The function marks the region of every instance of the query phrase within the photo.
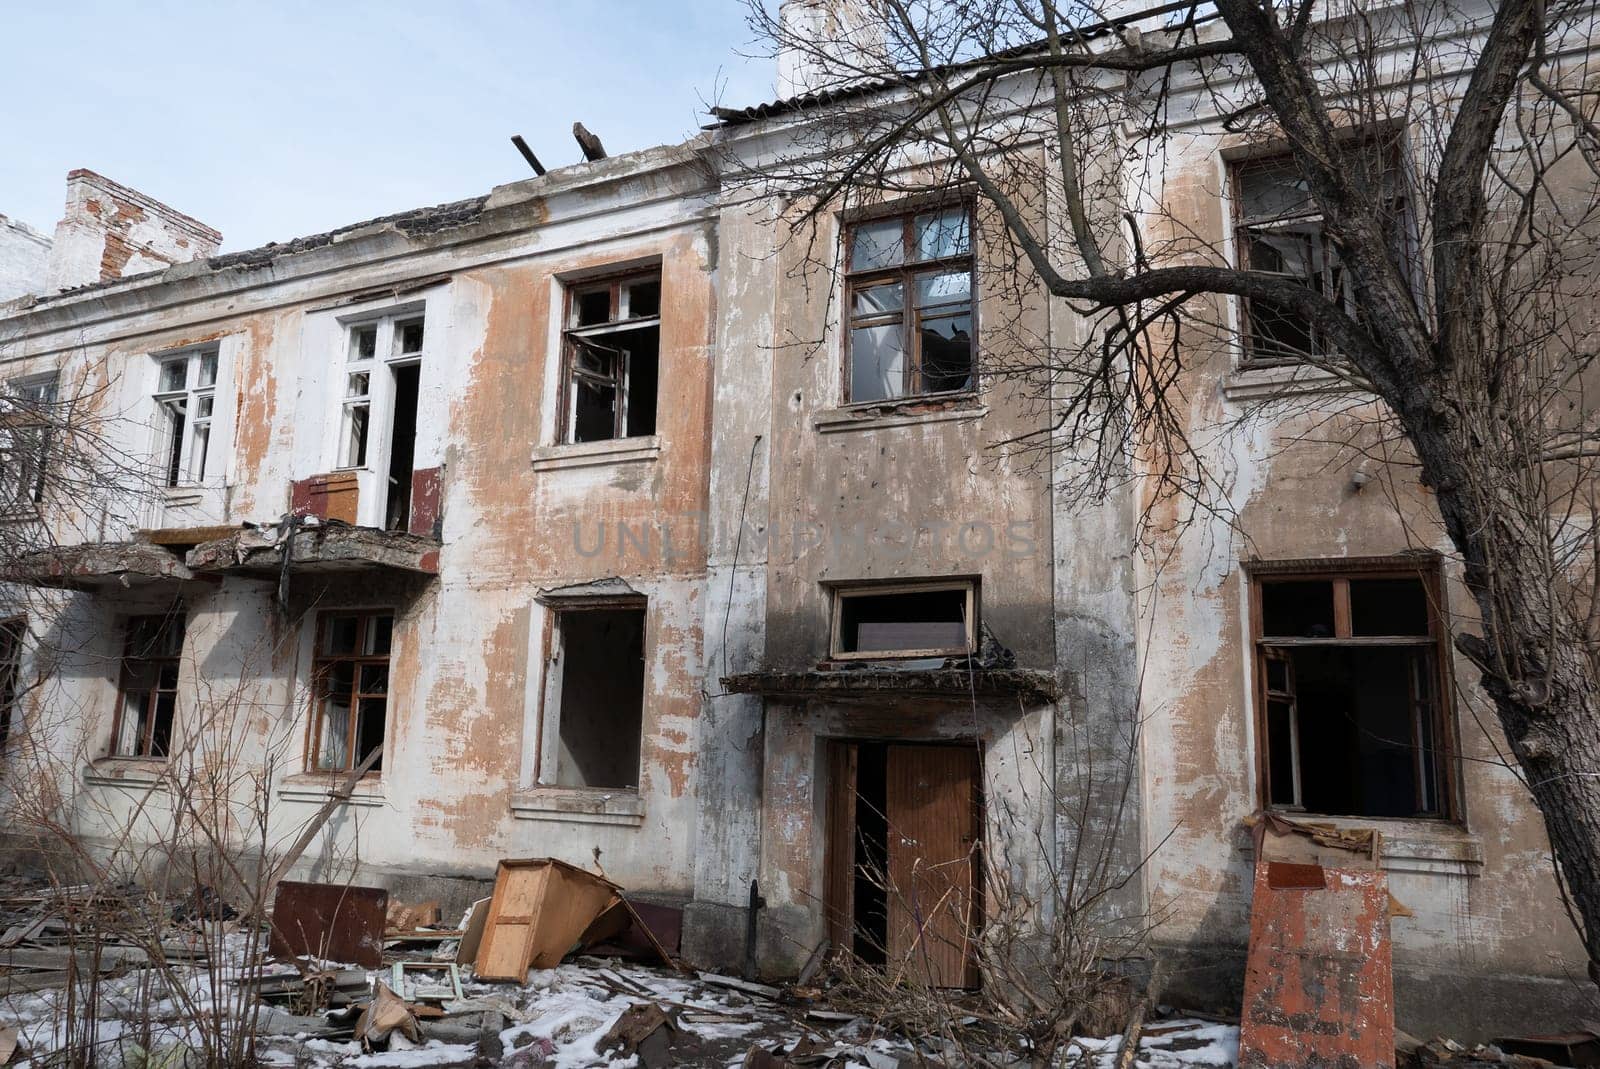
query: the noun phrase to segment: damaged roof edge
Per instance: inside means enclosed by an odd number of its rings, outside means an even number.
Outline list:
[[[175,287],[199,278],[249,274],[370,234],[397,232],[412,244],[434,235],[448,235],[504,218],[506,232],[528,227],[528,216],[519,206],[565,194],[582,193],[592,197],[599,189],[701,164],[713,140],[705,133],[685,141],[554,169],[544,175],[495,186],[489,193],[453,202],[386,215],[294,239],[65,290],[59,293],[20,298],[0,307],[0,319],[46,313],[92,301],[105,302],[116,296]],[[469,235],[489,237],[502,232],[491,225],[489,233]],[[268,284],[279,279],[268,277],[261,281]]]

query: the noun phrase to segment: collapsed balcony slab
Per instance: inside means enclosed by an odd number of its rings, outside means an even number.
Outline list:
[[[1029,705],[1054,703],[1061,698],[1061,686],[1050,672],[1016,668],[936,669],[874,669],[744,672],[721,679],[727,691],[783,698],[823,698],[843,700],[868,700],[885,696],[941,698],[959,700],[975,695],[982,697],[1017,697]]]
[[[292,574],[397,571],[428,575],[438,575],[441,544],[438,540],[405,532],[353,526],[330,522],[313,526],[296,526],[287,533],[278,528],[244,528],[226,537],[199,544],[187,554],[187,564],[196,574],[221,574],[276,578],[286,570]]]
[[[83,591],[92,591],[188,581],[197,577],[177,556],[166,548],[147,541],[93,543],[45,548],[22,554],[3,571],[7,580],[37,587]]]

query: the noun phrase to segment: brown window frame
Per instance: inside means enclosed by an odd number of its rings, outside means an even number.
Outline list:
[[[1421,820],[1459,823],[1462,819],[1456,756],[1458,749],[1447,609],[1438,557],[1414,561],[1395,557],[1254,561],[1248,562],[1249,603],[1258,801],[1261,808],[1301,815],[1367,820]],[[1292,806],[1274,805],[1269,730],[1269,674],[1271,651],[1310,647],[1345,648],[1364,646],[1386,648],[1409,646],[1429,652],[1432,691],[1428,698],[1432,718],[1434,778],[1438,804],[1436,810],[1407,817],[1362,816],[1345,813],[1317,813]],[[1421,579],[1426,599],[1429,633],[1425,636],[1353,636],[1349,585],[1351,580]],[[1335,634],[1325,638],[1264,636],[1263,586],[1269,582],[1327,582],[1332,584]]]
[[[978,624],[979,602],[978,581],[968,578],[902,582],[842,583],[831,587],[829,660],[883,661],[887,660],[967,656],[976,651],[980,630]],[[843,651],[842,628],[844,602],[851,597],[876,597],[936,592],[959,591],[965,595],[965,625],[967,640],[965,647],[957,647],[872,651]]]
[[[1354,303],[1347,275],[1339,270],[1340,259],[1336,242],[1328,236],[1322,215],[1313,200],[1305,212],[1271,216],[1247,217],[1244,212],[1243,178],[1252,170],[1287,166],[1294,168],[1292,153],[1285,151],[1251,155],[1226,161],[1234,267],[1239,270],[1254,270],[1248,260],[1249,232],[1271,224],[1298,223],[1316,226],[1316,235],[1307,238],[1308,251],[1319,264],[1319,292],[1325,297],[1342,291],[1342,302],[1349,311]],[[1337,358],[1337,352],[1314,324],[1305,325],[1312,346],[1308,352],[1281,351],[1259,352],[1252,325],[1251,298],[1241,296],[1238,300],[1239,328],[1243,367],[1252,368],[1291,366],[1312,361]],[[1400,192],[1390,210],[1397,238],[1405,243],[1407,252],[1415,253],[1414,224],[1410,192],[1404,178],[1403,140],[1393,132],[1377,131],[1345,139],[1350,152],[1375,151],[1390,159],[1395,174],[1401,176]],[[1280,276],[1295,282],[1305,281],[1292,274]]]
[[[387,751],[390,738],[388,728],[392,691],[392,675],[396,614],[392,607],[355,609],[327,609],[319,614],[314,641],[312,676],[312,712],[307,747],[306,769],[309,773],[338,775],[358,768],[365,755],[356,753],[362,698],[384,698],[384,728],[382,750]],[[320,766],[321,751],[327,694],[323,686],[325,676],[335,665],[352,663],[349,722],[346,740],[347,758],[340,768],[325,768]],[[359,622],[354,649],[362,650],[371,620],[387,617],[390,622],[389,648],[383,654],[325,654],[328,624],[331,619],[354,616]],[[361,687],[362,667],[380,663],[385,667],[386,690],[381,694],[363,691]],[[379,767],[368,771],[367,775],[380,775],[384,756],[380,754]]]
[[[629,374],[627,369],[619,368],[616,375],[606,379],[578,370],[575,356],[579,338],[596,337],[621,331],[661,326],[665,298],[664,273],[658,265],[566,282],[563,286],[561,349],[561,378],[557,424],[557,442],[564,445],[585,444],[574,441],[573,395],[576,378],[588,378],[615,391],[618,400],[613,409],[613,433],[611,438],[591,441],[627,441]],[[620,319],[622,288],[641,282],[656,282],[659,295],[656,315]],[[580,326],[576,323],[580,296],[600,290],[608,287],[610,306],[606,323]],[[657,402],[659,407],[661,375],[661,349],[658,345],[657,362]]]
[[[979,374],[979,326],[975,208],[973,200],[965,197],[957,200],[931,200],[899,204],[885,210],[876,210],[846,217],[843,247],[844,266],[842,393],[845,404],[879,405],[901,403],[920,399],[956,397],[977,393]],[[943,310],[964,303],[971,326],[969,342],[970,367],[968,385],[952,390],[929,391],[922,389],[923,363],[921,323],[923,316],[916,299],[916,278],[925,274],[949,274],[965,263],[968,272],[968,291],[965,301],[932,306]],[[966,213],[968,251],[961,255],[921,261],[907,259],[895,266],[858,271],[853,269],[855,245],[861,227],[900,219],[902,250],[915,250],[915,217],[959,208]],[[906,363],[906,390],[893,397],[859,400],[853,397],[852,335],[855,328],[897,324],[901,325]],[[854,313],[856,290],[897,283],[902,286],[902,305],[899,313]]]
[[[0,620],[0,752],[4,752],[11,738],[20,733],[20,704],[18,700],[18,687],[21,677],[21,663],[23,650],[27,635],[27,617],[23,614]]]
[[[176,725],[179,672],[186,635],[187,620],[185,611],[175,609],[165,613],[141,614],[127,617],[123,623],[123,652],[119,662],[118,696],[109,756],[129,760],[165,760],[170,754],[171,732]],[[144,692],[150,703],[151,714],[134,753],[121,753],[120,745],[129,694]],[[162,634],[175,625],[177,629],[177,647],[174,653],[135,656],[134,645],[141,625],[149,621]],[[154,754],[154,731],[157,721],[157,712],[162,694],[171,694],[173,704],[172,726],[169,724],[168,753]],[[133,663],[156,665],[154,685],[137,691],[129,686]],[[161,666],[172,666],[172,687],[161,686]]]

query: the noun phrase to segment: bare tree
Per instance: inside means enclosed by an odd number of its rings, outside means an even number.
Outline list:
[[[1454,645],[1476,667],[1547,831],[1595,976],[1600,955],[1600,539],[1596,539],[1595,242],[1600,204],[1600,127],[1589,65],[1596,17],[1589,5],[1541,0],[1426,0],[1401,6],[1372,0],[1229,0],[1109,13],[1049,0],[863,0],[850,4],[749,5],[752,27],[805,75],[811,95],[760,113],[721,113],[733,123],[764,119],[772,132],[758,148],[728,135],[727,181],[792,206],[786,222],[819,268],[838,263],[824,218],[851,202],[933,189],[972,191],[984,240],[983,285],[1020,302],[1040,293],[1071,308],[1072,339],[1015,336],[1000,346],[986,321],[984,374],[1026,385],[1050,412],[1041,439],[1072,444],[1086,493],[1137,478],[1156,537],[1185,511],[1227,507],[1200,441],[1209,432],[1184,388],[1197,365],[1242,350],[1260,355],[1293,324],[1287,378],[1337,382],[1345,391],[1292,402],[1327,412],[1330,436],[1426,487],[1478,611]],[[1235,229],[1231,243],[1177,208],[1166,165],[1197,139],[1224,140],[1241,154],[1279,149],[1306,203],[1284,209],[1324,238],[1314,276],[1271,263],[1272,230]]]

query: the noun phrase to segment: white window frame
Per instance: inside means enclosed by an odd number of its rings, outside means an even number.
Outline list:
[[[333,384],[336,405],[335,434],[332,440],[329,471],[375,471],[386,477],[389,460],[388,440],[394,417],[394,369],[424,364],[431,340],[424,306],[420,304],[340,321],[343,354]],[[355,409],[366,408],[366,443],[360,463],[350,462],[349,445]],[[417,349],[405,349],[402,327],[418,321],[424,323],[421,344]],[[354,344],[358,330],[375,329],[374,351],[371,357],[362,357]],[[366,393],[351,393],[351,381],[356,375],[366,375]]]
[[[59,400],[59,373],[51,372],[19,377],[6,382],[4,392],[8,420],[4,428],[4,440],[0,442],[0,516],[34,515],[43,499],[51,432],[54,418],[47,410]],[[31,443],[20,443],[12,436],[20,425],[39,432],[42,437]],[[36,421],[28,421],[29,415],[37,417]]]
[[[153,357],[156,380],[152,395],[156,410],[158,436],[155,450],[160,484],[167,488],[205,486],[209,469],[215,467],[217,414],[215,410],[217,387],[222,375],[221,348],[219,344],[208,345],[157,354]],[[168,368],[183,368],[181,384],[168,384]],[[203,448],[196,457],[197,430],[205,431]]]

